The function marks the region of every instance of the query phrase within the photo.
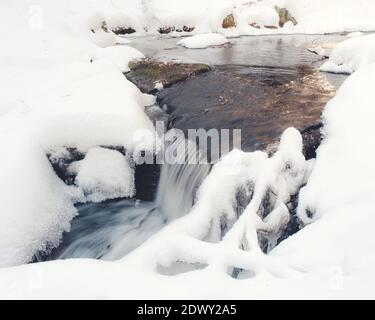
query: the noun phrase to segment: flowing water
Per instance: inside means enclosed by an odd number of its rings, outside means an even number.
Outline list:
[[[194,202],[195,192],[210,170],[210,165],[180,164],[173,165],[163,164],[161,170],[160,179],[157,192],[154,201],[122,200],[107,202],[99,204],[87,204],[78,206],[79,216],[73,220],[71,232],[65,234],[61,246],[55,250],[47,259],[90,258],[109,260],[119,259],[137,247],[168,223],[181,216],[188,213]],[[274,73],[273,80],[277,79],[277,74],[285,74],[285,70],[291,70],[301,65],[307,65],[316,68],[323,62],[316,56],[305,49],[315,43],[333,42],[342,40],[341,36],[268,36],[264,37],[246,37],[231,40],[232,44],[218,48],[210,48],[203,50],[189,50],[176,47],[177,40],[172,38],[132,38],[133,46],[144,52],[146,56],[166,61],[176,60],[190,63],[199,62],[223,67],[228,66],[231,70],[235,67],[239,73],[263,74],[262,70]],[[329,81],[337,88],[342,82],[345,77],[335,76],[327,76]],[[191,143],[187,143],[188,157],[198,156]],[[177,140],[176,145],[185,141]]]

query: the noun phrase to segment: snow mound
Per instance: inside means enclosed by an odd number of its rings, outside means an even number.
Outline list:
[[[27,122],[19,114],[19,118],[8,115],[0,118],[0,156],[1,160],[0,173],[0,220],[0,267],[11,266],[29,262],[38,251],[46,252],[59,244],[62,233],[70,230],[70,221],[77,213],[72,203],[81,195],[73,188],[66,186],[55,174],[48,161],[42,148],[35,140]]]
[[[351,38],[341,43],[334,48],[330,56],[330,60],[321,66],[320,70],[326,72],[339,73],[350,74],[358,70],[359,68],[375,62],[375,33],[370,35],[362,36]]]
[[[145,58],[143,54],[136,49],[128,46],[113,46],[111,47],[103,48],[98,50],[96,55],[96,59],[100,59],[104,58],[110,61],[122,72],[126,72],[130,71],[128,66],[129,62],[133,60],[137,60]]]
[[[361,31],[373,31],[375,27],[374,21],[371,13],[375,11],[375,2],[372,0],[358,0],[354,1],[350,0],[266,0],[266,4],[273,4],[283,8],[287,8],[298,23],[294,31],[297,33],[327,33]]]
[[[291,265],[315,276],[327,279],[326,287],[342,297],[348,296],[374,298],[374,275],[375,261],[373,253],[375,242],[373,227],[375,220],[373,201],[375,193],[374,146],[372,123],[375,115],[375,93],[372,85],[375,80],[375,64],[365,67],[360,69],[346,80],[334,99],[327,105],[323,115],[325,124],[324,131],[324,141],[318,150],[316,163],[306,187],[302,189],[299,200],[298,215],[308,226],[279,246],[275,251],[275,256],[285,259]]]
[[[95,202],[101,202],[110,199],[132,197],[135,195],[135,190],[134,169],[130,164],[130,160],[117,151],[97,147],[89,150],[84,159],[78,163],[78,173],[75,180],[75,184],[82,190],[86,201]]]
[[[177,45],[185,47],[191,49],[202,49],[213,46],[219,46],[225,44],[229,42],[227,38],[220,34],[210,33],[212,34],[203,34],[190,37],[184,39],[177,42]]]

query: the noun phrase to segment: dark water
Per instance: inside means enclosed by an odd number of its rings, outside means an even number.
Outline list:
[[[178,39],[158,37],[132,38],[132,46],[140,50],[148,57],[165,61],[173,60],[189,63],[204,63],[215,66],[214,71],[171,87],[161,92],[158,98],[161,103],[168,106],[174,126],[184,129],[193,128],[242,128],[249,150],[264,147],[280,134],[282,130],[296,122],[307,126],[317,124],[322,109],[331,96],[333,89],[326,89],[323,84],[326,80],[337,89],[346,78],[342,76],[321,74],[316,70],[323,62],[318,56],[309,52],[307,48],[317,44],[343,41],[344,37],[335,35],[330,36],[294,35],[292,36],[275,36],[247,37],[231,39],[231,44],[222,47],[199,50],[192,50],[176,47]],[[185,187],[188,181],[200,182],[204,178],[201,167],[185,169],[164,168],[163,174],[158,190],[158,205],[153,201],[122,200],[99,204],[90,204],[78,206],[79,216],[73,220],[71,232],[64,235],[61,245],[48,259],[89,258],[109,260],[119,259],[141,244],[165,225],[172,207],[177,218],[179,211],[186,213],[191,205],[192,194],[180,195],[183,190],[195,190],[197,186]],[[156,195],[147,195],[150,199]],[[137,188],[142,188],[138,181]],[[147,179],[147,174],[141,179]]]
[[[153,234],[161,229],[165,222],[165,216],[159,211],[154,209],[154,203],[150,202],[142,202],[134,200],[118,200],[120,201],[107,202],[99,204],[87,204],[79,206],[79,216],[73,220],[71,231],[65,234],[62,245],[50,255],[49,260],[73,258],[90,258],[108,260],[114,260],[119,259],[140,245]]]

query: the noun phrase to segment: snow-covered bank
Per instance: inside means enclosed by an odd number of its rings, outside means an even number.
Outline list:
[[[120,146],[126,149],[130,155],[145,150],[152,150],[154,142],[144,139],[140,141],[135,140],[136,132],[148,130],[153,135],[153,125],[144,113],[144,106],[154,104],[154,97],[144,95],[124,77],[121,71],[126,71],[129,60],[143,56],[136,50],[127,46],[103,48],[96,45],[113,44],[114,35],[100,31],[102,18],[93,13],[99,8],[109,8],[106,1],[68,1],[58,4],[45,0],[37,6],[31,1],[16,2],[4,1],[0,4],[1,20],[8,26],[0,30],[1,43],[0,58],[0,146],[1,152],[0,181],[0,215],[1,219],[0,234],[0,267],[28,263],[35,253],[57,245],[63,232],[69,230],[71,220],[77,212],[72,203],[83,198],[80,190],[66,186],[57,177],[47,159],[46,153],[63,156],[65,147],[74,147],[84,153],[96,146]]]
[[[371,0],[265,0],[261,1],[254,0],[250,1],[240,0],[193,0],[189,1],[179,0],[172,1],[166,0],[152,0],[142,1],[116,0],[115,4],[117,12],[109,11],[104,16],[110,28],[115,29],[119,27],[123,29],[131,28],[132,32],[141,35],[145,33],[153,34],[168,33],[173,36],[208,33],[221,33],[226,36],[250,35],[284,33],[329,33],[347,31],[370,31],[375,30],[375,23],[370,13],[375,11],[375,3]],[[288,10],[276,12],[276,7]],[[229,17],[229,23],[223,23]],[[286,17],[288,21],[283,21]]]
[[[359,36],[349,39],[341,43],[334,48],[331,53],[329,60],[325,64],[321,66],[320,70],[326,72],[339,73],[350,74],[356,71],[361,67],[366,66],[370,64],[375,62],[375,34],[370,34],[372,35]]]
[[[266,2],[275,4],[279,6],[287,8],[296,19],[298,23],[296,27],[295,31],[301,33],[326,33],[360,31],[371,31],[375,30],[374,20],[371,13],[375,12],[375,2],[371,0],[290,0],[266,0]]]
[[[375,265],[374,253],[375,240],[372,230],[375,220],[373,201],[375,193],[375,173],[373,162],[375,145],[372,132],[372,125],[375,115],[375,93],[373,89],[373,84],[375,80],[375,65],[371,64],[365,68],[361,68],[346,81],[336,96],[328,105],[323,115],[326,125],[324,131],[325,138],[318,152],[317,160],[311,177],[306,187],[301,193],[298,214],[305,222],[311,224],[282,245],[275,251],[275,256],[285,258],[291,265],[317,275],[331,272],[333,278],[338,276],[340,289],[345,291],[353,288],[358,297],[374,298],[375,294],[374,289],[375,279],[374,275]]]

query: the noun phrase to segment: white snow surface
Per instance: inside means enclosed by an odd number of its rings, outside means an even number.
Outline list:
[[[76,179],[75,180],[76,185],[82,190],[86,201],[95,202],[100,202],[108,199],[123,198],[132,198],[135,194],[135,189],[134,168],[131,167],[131,160],[123,155],[118,151],[95,147],[97,148],[90,149],[83,160],[79,161]]]
[[[356,71],[360,68],[365,67],[370,64],[375,62],[375,34],[369,34],[371,35],[357,36],[349,39],[337,45],[332,51],[330,55],[330,59],[326,63],[321,66],[320,70],[326,72],[350,74]]]
[[[178,45],[191,49],[203,49],[212,46],[219,46],[225,44],[229,42],[227,38],[220,34],[214,33],[210,34],[202,34],[186,38],[181,40],[177,42],[177,46]]]
[[[1,152],[0,179],[0,214],[1,218],[0,235],[0,267],[11,266],[29,262],[35,253],[57,246],[63,232],[70,230],[70,222],[77,212],[72,204],[83,197],[78,188],[68,187],[57,177],[45,155],[63,147],[73,147],[85,153],[94,146],[122,146],[131,154],[153,149],[152,139],[138,139],[147,131],[152,137],[154,130],[153,125],[144,113],[144,106],[154,104],[154,97],[143,94],[123,76],[122,71],[126,71],[128,60],[142,56],[137,50],[126,46],[102,48],[106,44],[112,46],[116,40],[115,35],[99,31],[103,17],[96,13],[98,9],[103,10],[111,9],[109,2],[104,0],[59,2],[42,0],[36,5],[34,1],[15,1],[5,0],[0,3],[1,22],[4,27],[0,28],[0,87],[0,146]]]
[[[375,66],[372,62],[373,50],[373,35],[352,38],[331,54],[331,62],[355,73],[345,83],[324,112],[325,137],[307,185],[301,193],[298,214],[308,226],[282,243],[267,256],[260,251],[256,232],[260,230],[272,237],[290,219],[286,203],[299,186],[306,182],[308,165],[302,157],[300,135],[292,128],[284,134],[279,152],[272,159],[261,153],[246,154],[236,150],[216,166],[200,191],[198,202],[191,213],[173,223],[123,260],[116,262],[81,260],[61,261],[13,267],[30,261],[35,253],[57,245],[63,232],[69,230],[71,220],[77,212],[72,204],[83,196],[80,188],[67,186],[57,177],[45,155],[65,147],[74,147],[85,153],[99,146],[123,146],[132,154],[154,147],[149,139],[139,143],[139,131],[153,133],[152,125],[143,112],[144,106],[154,104],[154,98],[143,94],[123,76],[129,59],[142,57],[139,52],[122,45],[121,49],[111,48],[119,41],[114,34],[105,32],[101,27],[104,20],[110,28],[132,26],[140,34],[156,32],[161,27],[195,27],[193,34],[220,33],[226,36],[267,33],[367,31],[375,30],[375,21],[370,13],[375,11],[375,1],[369,0],[270,0],[257,4],[226,0],[203,1],[131,0],[110,0],[24,1],[2,0],[0,6],[2,27],[0,31],[0,157],[0,267],[9,267],[0,270],[0,298],[317,298],[374,298],[375,264],[372,253],[375,245],[371,227],[375,224],[372,200],[375,192],[373,162],[373,136]],[[256,187],[253,200],[238,220],[233,211],[233,203],[236,187],[245,187],[250,180]],[[288,8],[298,22],[297,26],[280,29],[264,28],[277,23],[273,4]],[[255,214],[268,187],[275,195],[275,208],[265,220]],[[238,24],[234,30],[222,30],[222,19],[233,12]],[[227,219],[232,225],[224,237],[220,232],[220,219]],[[243,280],[232,279],[233,267],[244,269]],[[179,263],[197,270],[172,276],[180,267]],[[121,172],[125,174],[129,168],[121,165]],[[91,172],[83,176],[92,178],[96,173]],[[111,161],[121,161],[111,153]],[[253,22],[259,25],[260,29],[249,26]]]

